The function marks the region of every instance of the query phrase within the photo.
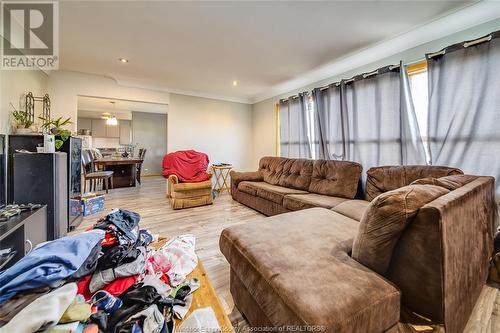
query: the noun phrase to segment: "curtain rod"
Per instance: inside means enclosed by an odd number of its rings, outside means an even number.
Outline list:
[[[445,54],[447,50],[453,50],[457,49],[461,47],[465,48],[483,43],[488,42],[495,38],[500,38],[500,30],[491,33],[487,35],[476,39],[455,44],[447,47],[439,51],[432,53],[426,54],[424,59],[408,63],[405,66],[420,62],[420,61],[433,58],[434,57]],[[322,91],[334,86],[337,87],[342,83],[346,84],[354,81],[360,78],[360,77],[365,78],[375,75],[380,74],[380,70],[392,71],[393,70],[400,67],[400,64],[396,65],[391,65],[380,68],[374,71],[357,75],[349,79],[343,80],[336,82],[317,88]],[[291,98],[295,98],[299,97],[299,94],[282,99],[278,100],[281,102],[284,102]],[[309,94],[309,92],[304,92],[303,94]]]
[[[345,84],[350,83],[361,77],[363,78],[367,78],[374,75],[381,74],[382,69],[384,73],[388,71],[391,71],[400,67],[399,63],[398,65],[393,65],[385,66],[373,71],[355,76],[349,79],[345,79],[325,86],[319,87],[320,90],[324,90],[334,86],[338,87],[342,82]]]
[[[279,103],[284,102],[285,102],[291,99],[295,99],[299,97],[301,95],[308,95],[311,93],[308,91],[306,91],[304,92],[290,96],[286,98],[279,99]]]
[[[462,48],[466,48],[491,41],[492,39],[500,37],[500,31],[496,31],[489,34],[485,36],[480,37],[476,39],[458,43],[448,46],[439,51],[432,53],[430,53],[426,54],[426,58],[429,59],[446,54],[447,51],[451,52]]]

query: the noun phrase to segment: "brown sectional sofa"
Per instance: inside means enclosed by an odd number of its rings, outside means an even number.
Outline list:
[[[355,162],[296,159],[292,159],[277,157],[265,157],[260,160],[258,172],[239,172],[231,171],[231,193],[234,199],[264,214],[269,216],[287,212],[316,207],[330,208],[355,197],[362,169],[361,165]]]
[[[495,217],[494,178],[462,175],[461,170],[444,167],[416,166],[380,167],[368,170],[365,197],[370,200],[353,199],[356,188],[349,186],[347,179],[357,186],[360,170],[359,164],[348,162],[303,161],[291,163],[286,159],[262,158],[258,172],[249,173],[233,173],[232,188],[235,199],[268,215],[275,215],[258,222],[231,227],[222,231],[219,247],[231,265],[230,289],[236,305],[253,327],[279,327],[285,332],[315,329],[325,332],[395,332],[402,311],[415,313],[443,326],[446,332],[462,332],[487,277],[488,261],[492,251]],[[327,186],[319,193],[312,193],[306,179],[315,165],[321,170],[315,173],[316,181]],[[345,177],[331,171],[332,166],[356,168]],[[298,193],[285,192],[282,185],[294,185]],[[293,207],[288,201],[290,197],[302,204]],[[297,182],[283,180],[293,174]]]

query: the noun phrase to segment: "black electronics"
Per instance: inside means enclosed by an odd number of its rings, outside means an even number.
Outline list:
[[[47,205],[47,240],[53,240],[65,236],[68,230],[68,201],[67,154],[59,152],[57,153],[14,153],[12,162],[13,168],[13,198],[15,203],[20,204],[38,203],[39,204]]]
[[[68,189],[67,204],[68,210],[67,215],[68,226],[67,224],[68,231],[81,223],[82,217],[80,198],[81,194],[81,158],[82,142],[81,138],[69,137],[58,150],[67,154],[67,179]],[[13,182],[13,155],[20,150],[25,150],[31,152],[36,152],[38,147],[43,145],[44,140],[43,135],[9,135],[8,154],[9,154],[8,167],[8,171],[7,202],[11,204],[14,200],[13,193],[14,189]]]
[[[81,196],[82,192],[81,173],[81,168],[82,138],[69,137],[63,144],[59,151],[67,153],[67,166],[68,200],[68,231],[78,226],[81,222],[83,217],[81,207]]]
[[[44,139],[42,135],[9,135],[8,140],[8,147],[7,152],[8,156],[7,161],[7,203],[13,203],[14,200],[13,195],[13,156],[17,151],[21,150],[25,150],[31,152],[37,152],[37,146],[43,146]]]
[[[6,136],[0,133],[0,209],[6,206],[7,202],[7,161],[6,144],[5,139],[6,141]]]

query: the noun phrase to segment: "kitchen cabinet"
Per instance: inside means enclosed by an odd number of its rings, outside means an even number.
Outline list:
[[[98,137],[102,138],[107,137],[106,132],[106,120],[102,119],[93,119],[91,120],[92,130],[92,136],[94,137]]]
[[[90,118],[77,118],[77,130],[78,130],[84,129],[91,130],[92,126],[92,122]]]
[[[132,128],[130,120],[119,120],[118,125],[114,126],[106,124],[106,120],[104,119],[78,118],[77,126],[78,130],[83,129],[90,129],[92,132],[92,137],[99,138],[119,138],[120,144],[124,145],[128,145],[132,143]]]
[[[119,138],[120,136],[120,129],[121,121],[119,121],[117,125],[106,125],[106,137],[109,138]]]
[[[132,143],[131,126],[131,121],[129,120],[120,120],[119,123],[119,143],[122,145],[129,145]]]

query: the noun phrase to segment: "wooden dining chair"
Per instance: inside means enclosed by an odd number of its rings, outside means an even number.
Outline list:
[[[97,183],[102,181],[104,189],[108,194],[108,185],[113,190],[113,171],[94,171],[92,152],[88,150],[82,150],[82,167],[84,179],[84,194],[87,190],[87,180],[90,182],[89,190],[92,191],[97,189]]]
[[[138,183],[141,184],[141,176],[142,164],[144,163],[138,163],[136,166],[136,178]],[[139,155],[138,157],[143,160],[144,160],[147,149],[143,148],[139,149]]]

